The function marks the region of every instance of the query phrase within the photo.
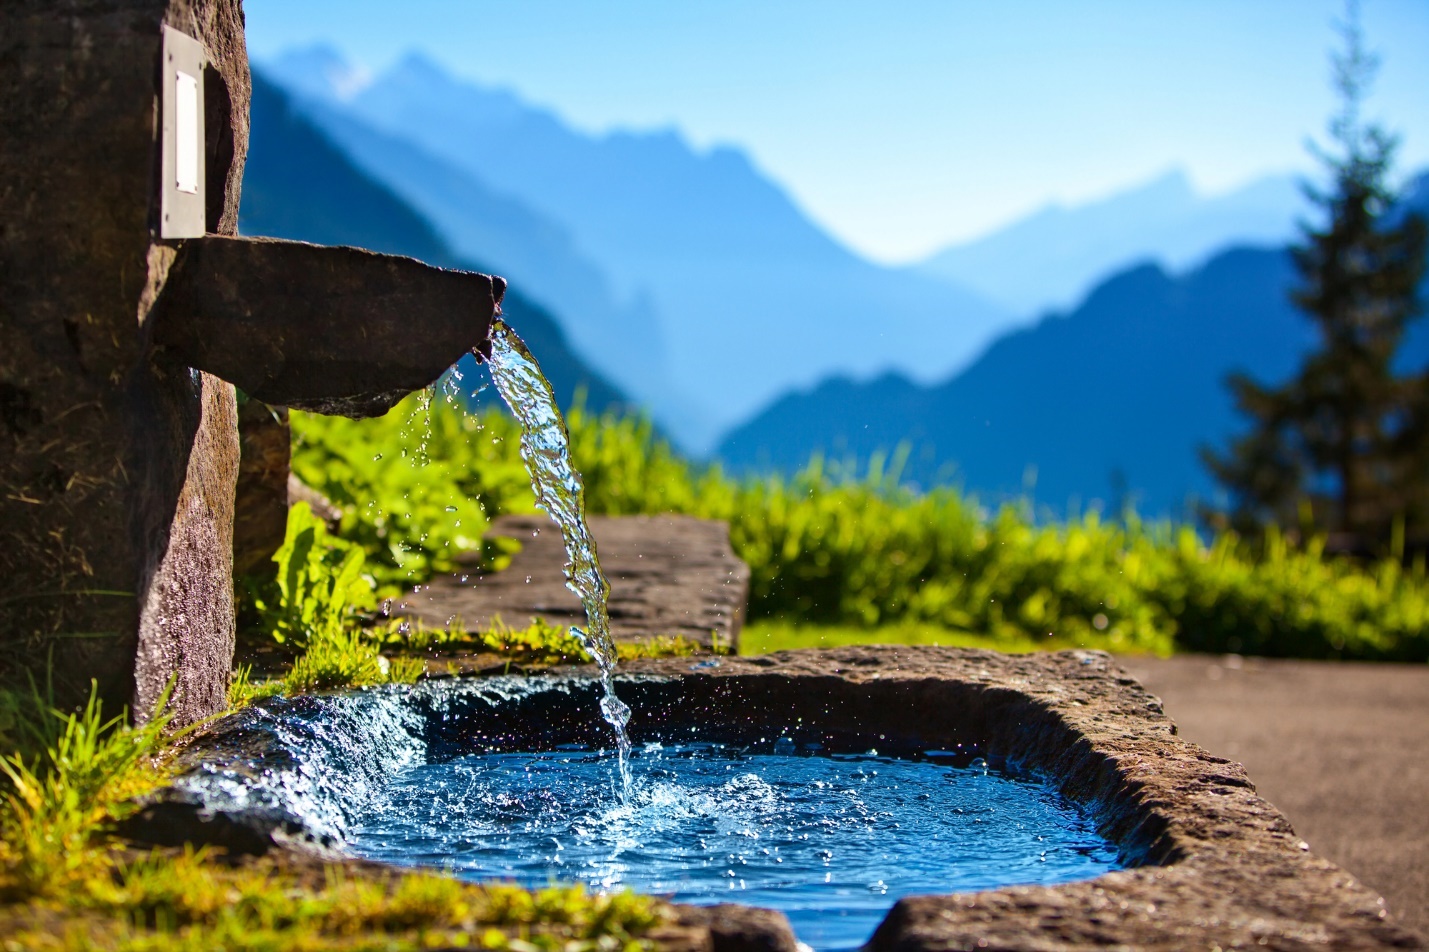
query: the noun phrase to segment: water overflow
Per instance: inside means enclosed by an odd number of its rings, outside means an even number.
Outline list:
[[[491,351],[487,364],[499,393],[521,427],[520,454],[528,469],[538,507],[544,510],[561,531],[567,555],[565,570],[567,585],[580,599],[587,619],[586,629],[572,628],[598,666],[603,684],[602,713],[614,730],[622,788],[628,793],[630,785],[628,761],[630,743],[627,732],[630,710],[615,694],[612,677],[618,656],[610,630],[607,606],[609,586],[599,566],[595,543],[586,520],[583,483],[570,458],[568,431],[551,387],[524,342],[505,322],[498,320],[492,324]]]

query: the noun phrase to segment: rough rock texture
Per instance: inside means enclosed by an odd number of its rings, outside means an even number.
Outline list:
[[[589,518],[603,570],[610,583],[609,610],[613,636],[623,642],[678,635],[704,646],[736,647],[748,594],[749,568],[732,553],[725,523],[682,516],[626,516]],[[516,539],[522,545],[505,570],[491,574],[439,579],[403,599],[402,611],[438,628],[457,615],[468,627],[485,628],[496,615],[509,626],[524,626],[537,616],[559,625],[586,624],[580,601],[565,585],[563,570],[566,558],[559,530],[544,515],[499,517],[487,535]]]
[[[235,577],[268,574],[276,569],[270,561],[284,541],[288,506],[291,451],[291,432],[286,408],[271,406],[255,399],[247,399],[240,403],[238,418],[241,453],[237,482],[233,548]]]
[[[238,0],[65,2],[18,0],[0,9],[0,308],[0,576],[18,597],[0,616],[0,674],[27,667],[42,680],[50,673],[61,701],[75,701],[95,678],[112,709],[135,702],[140,717],[169,677],[182,667],[175,702],[180,723],[209,713],[226,688],[233,636],[229,554],[237,446],[233,387],[182,366],[149,346],[148,314],[163,287],[174,249],[151,242],[156,177],[155,126],[160,27],[164,22],[203,41],[213,65],[205,71],[209,228],[233,234],[247,133],[248,68]]]
[[[783,914],[769,910],[728,903],[722,903],[709,906],[675,906],[680,926],[706,932],[710,935],[713,952],[798,952],[799,945],[787,919]]]
[[[1076,949],[1377,949],[1425,947],[1422,939],[1387,921],[1381,900],[1344,871],[1308,852],[1281,813],[1257,796],[1243,769],[1180,739],[1158,701],[1100,652],[1018,656],[963,650],[869,648],[725,660],[718,669],[682,676],[679,704],[693,709],[674,717],[739,710],[745,729],[799,722],[833,725],[835,738],[853,730],[884,736],[881,747],[965,744],[1002,766],[1043,776],[1092,809],[1101,829],[1132,868],[1083,883],[1049,887],[1020,887],[968,895],[909,898],[899,902],[871,940],[870,950],[959,949],[1071,950]],[[664,662],[631,666],[648,674],[679,669],[680,665]]]
[[[171,350],[185,363],[233,382],[251,397],[270,404],[352,417],[376,416],[386,412],[405,395],[430,384],[461,357],[483,345],[506,288],[502,278],[437,268],[412,259],[361,250],[263,238],[239,239],[213,236],[183,241],[154,314],[155,343]]]
[[[983,757],[1002,769],[1041,777],[1088,810],[1128,868],[1090,881],[1051,887],[1015,887],[973,894],[908,898],[898,902],[870,941],[869,950],[1051,950],[1268,948],[1282,950],[1424,949],[1422,938],[1388,921],[1381,900],[1343,870],[1310,853],[1282,814],[1257,794],[1242,768],[1181,739],[1158,702],[1102,652],[1077,652],[1016,656],[966,649],[912,648],[849,648],[697,662],[669,659],[624,665],[618,691],[633,710],[632,737],[636,743],[687,736],[694,725],[704,739],[744,742],[782,736],[836,750],[862,750],[875,743],[883,754],[936,749]],[[586,671],[494,706],[447,698],[428,715],[430,756],[454,756],[481,747],[600,742],[598,718],[571,714],[593,710],[599,687]],[[222,770],[268,770],[282,759],[272,734],[259,736],[241,716],[216,725],[190,749],[187,763],[207,762]],[[739,948],[784,949],[782,917],[765,913],[730,921]],[[204,837],[198,823],[179,837]],[[689,940],[671,937],[672,949]],[[422,711],[421,690],[412,701]]]

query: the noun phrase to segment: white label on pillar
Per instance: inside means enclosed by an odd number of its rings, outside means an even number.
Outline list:
[[[181,71],[176,71],[175,122],[175,140],[176,148],[175,167],[176,187],[179,191],[194,194],[198,192],[198,180],[200,137],[198,118],[198,78]]]

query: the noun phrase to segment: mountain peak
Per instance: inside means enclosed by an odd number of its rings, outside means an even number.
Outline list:
[[[1126,196],[1149,195],[1160,197],[1172,197],[1190,200],[1199,197],[1197,192],[1184,168],[1176,166],[1149,180],[1139,187],[1134,186],[1126,191]]]
[[[1198,192],[1183,169],[1173,168],[1151,180],[1097,200],[1068,207],[1053,205],[978,240],[944,249],[916,267],[927,275],[967,286],[1014,312],[1030,315],[1074,306],[1103,276],[1149,258],[1179,271],[1200,263],[1217,250],[1233,244],[1277,245],[1292,237],[1301,199],[1291,176],[1269,176],[1225,194],[1206,196]]]
[[[450,88],[462,85],[460,81],[441,65],[419,50],[414,49],[407,52],[382,75],[382,81],[398,81],[415,83],[436,88]]]
[[[535,116],[551,118],[549,111],[527,102],[509,87],[489,86],[454,73],[446,66],[420,51],[412,50],[373,80],[368,89],[370,105],[380,113],[409,106],[414,103],[434,104],[438,103],[459,104],[464,118],[487,126],[512,122]]]
[[[364,67],[352,64],[339,50],[330,45],[322,43],[286,51],[262,64],[267,72],[289,90],[324,101],[349,102],[371,83],[372,73]]]

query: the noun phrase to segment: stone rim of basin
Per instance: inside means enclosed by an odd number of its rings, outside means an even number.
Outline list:
[[[654,700],[669,703],[666,725],[723,717],[744,735],[757,738],[767,725],[803,722],[808,726],[857,724],[847,738],[884,736],[886,746],[975,748],[994,765],[1039,777],[1089,813],[1128,867],[1094,879],[1055,886],[1015,886],[980,893],[910,897],[898,901],[871,938],[867,949],[1032,948],[1087,949],[1111,946],[1158,949],[1271,944],[1278,948],[1424,948],[1423,939],[1388,920],[1381,899],[1342,869],[1310,853],[1281,812],[1257,795],[1243,768],[1183,740],[1157,700],[1103,652],[1078,651],[1013,656],[975,649],[863,647],[722,659],[718,667],[697,666],[688,659],[661,659],[622,665],[623,694],[637,710],[636,728]],[[149,842],[218,838],[223,822],[172,788],[154,798],[128,826],[127,834]],[[231,767],[275,754],[229,720],[216,723],[184,754],[188,769]],[[270,827],[250,823],[246,840],[257,851],[276,841],[291,844],[294,831],[270,817]],[[792,948],[792,935],[778,915],[760,918],[767,948]],[[690,911],[707,924],[715,913]],[[566,668],[557,676],[586,676]]]

